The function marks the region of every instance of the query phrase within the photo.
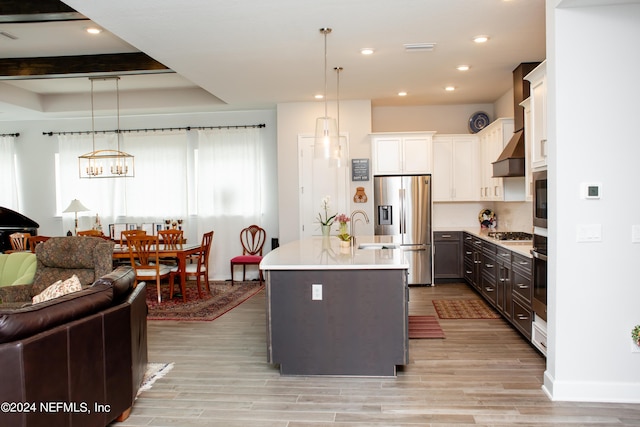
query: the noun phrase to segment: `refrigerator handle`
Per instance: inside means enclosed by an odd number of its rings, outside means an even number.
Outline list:
[[[400,234],[404,234],[406,229],[406,215],[404,203],[405,203],[405,189],[400,188],[402,189],[399,189],[400,211],[400,221],[399,228]]]

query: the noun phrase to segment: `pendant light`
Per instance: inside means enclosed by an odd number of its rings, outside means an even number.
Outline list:
[[[339,139],[336,120],[328,116],[327,85],[327,35],[332,32],[332,28],[321,28],[320,32],[324,37],[324,116],[316,119],[316,126],[314,148],[314,158],[327,159],[335,158],[339,143]]]
[[[113,77],[103,77],[89,78],[91,82],[91,100],[92,138],[93,151],[79,156],[79,174],[80,178],[124,178],[135,176],[134,163],[134,156],[120,150],[120,143],[122,136],[120,125],[119,76]],[[115,130],[117,141],[117,150],[96,150],[95,137],[96,133],[95,126],[94,91],[94,80],[115,80],[117,129]]]
[[[339,67],[334,67],[337,76],[336,91],[336,113],[337,143],[332,154],[331,159],[337,167],[343,166],[345,160],[343,157],[344,154],[343,149],[344,144],[342,144],[342,137],[340,133],[340,74],[343,70],[343,68],[338,66]]]

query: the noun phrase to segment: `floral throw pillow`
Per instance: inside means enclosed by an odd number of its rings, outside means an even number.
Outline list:
[[[64,281],[60,280],[49,286],[43,291],[39,294],[33,297],[32,302],[34,304],[47,301],[73,292],[79,291],[82,289],[81,284],[77,276],[74,274],[72,277]]]

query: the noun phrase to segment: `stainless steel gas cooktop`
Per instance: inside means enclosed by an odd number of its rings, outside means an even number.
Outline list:
[[[507,231],[503,232],[494,231],[492,232],[488,232],[488,237],[498,240],[503,241],[528,241],[532,240],[532,233],[522,232]]]

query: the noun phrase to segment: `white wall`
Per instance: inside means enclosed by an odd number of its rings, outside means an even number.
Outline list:
[[[300,234],[299,206],[298,167],[298,134],[314,134],[316,118],[324,115],[324,104],[319,101],[309,103],[289,103],[279,104],[277,108],[278,122],[278,182],[279,202],[280,244],[297,240]],[[371,105],[369,100],[364,101],[340,101],[340,132],[349,134],[349,158],[371,158],[369,135],[371,131]],[[351,199],[351,209],[364,209],[371,220],[373,207],[372,180],[365,182],[350,182],[351,192],[351,198],[355,193],[356,186],[364,186],[369,202],[362,204],[355,204]],[[358,224],[358,234],[373,234],[373,225],[371,221],[367,226]],[[334,106],[330,106],[329,116],[336,117]]]
[[[640,199],[634,185],[640,180],[638,132],[636,106],[640,93],[637,73],[640,65],[640,51],[637,46],[640,35],[640,4],[556,9],[557,0],[547,0],[547,63],[549,90],[548,139],[550,143],[549,164],[550,201],[549,240],[549,348],[545,387],[554,400],[608,401],[640,403],[640,353],[631,353],[631,328],[640,323],[640,285],[638,281],[637,264],[640,259],[640,244],[631,242],[631,226],[640,223]],[[577,243],[576,228],[585,224],[602,225],[602,242]],[[586,182],[602,182],[602,197],[598,200],[581,200],[580,185]]]
[[[56,216],[54,156],[57,151],[57,138],[43,135],[45,131],[82,131],[91,129],[91,118],[76,118],[74,119],[60,119],[0,122],[0,133],[21,133],[16,140],[21,194],[20,212],[40,224],[39,234],[53,236],[64,235],[67,230],[73,229],[73,215]],[[121,117],[121,129],[134,129],[197,126],[239,125],[265,123],[266,162],[269,173],[265,186],[270,193],[269,204],[266,209],[262,226],[266,229],[268,239],[275,237],[279,234],[277,195],[276,124],[275,111],[271,110],[256,111],[183,114],[132,116]],[[230,278],[228,260],[219,260],[213,268],[214,278],[219,279]],[[189,227],[189,220],[185,218],[185,233],[187,240],[199,242],[202,234],[194,227]],[[113,128],[113,118],[101,117],[96,119],[96,129]],[[80,228],[87,228],[91,226],[94,213],[90,213],[91,217],[79,215]],[[214,236],[213,251],[217,245],[238,245],[241,252],[239,240],[232,242],[217,241]],[[268,240],[265,249],[270,250],[272,245]],[[158,213],[158,220],[162,219],[162,213]],[[215,183],[206,183],[203,185],[215,185]]]

